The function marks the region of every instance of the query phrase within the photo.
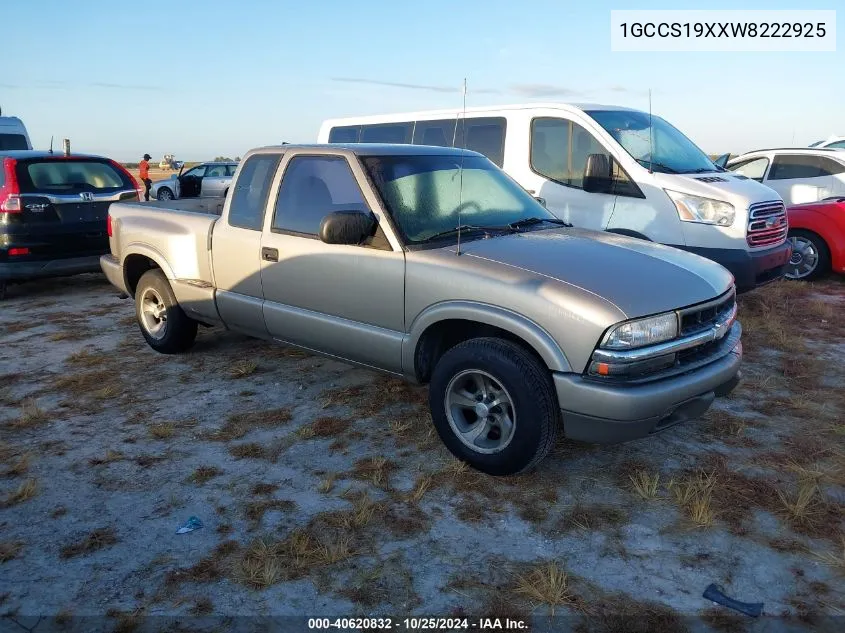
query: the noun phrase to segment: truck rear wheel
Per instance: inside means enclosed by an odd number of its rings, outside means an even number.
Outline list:
[[[443,355],[434,369],[430,385],[429,398],[433,422],[442,441],[455,456],[475,468],[491,475],[512,475],[528,470],[540,462],[552,448],[560,421],[559,406],[548,370],[531,354],[518,345],[500,338],[476,338],[457,345]]]
[[[197,322],[189,318],[179,306],[168,280],[160,269],[154,269],[146,272],[141,276],[135,292],[136,308],[136,317],[142,333],[148,344],[156,351],[167,354],[184,352],[193,346],[197,332]]]

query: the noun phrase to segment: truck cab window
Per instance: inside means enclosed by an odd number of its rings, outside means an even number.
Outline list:
[[[276,203],[272,227],[274,231],[290,232],[312,236],[318,233],[321,221],[326,215],[335,211],[347,211],[351,210],[368,211],[369,208],[345,158],[337,156],[296,156],[287,164]]]
[[[255,154],[246,160],[241,173],[236,182],[229,208],[228,220],[229,226],[261,231],[263,223],[264,213],[273,176],[281,158],[281,154]]]

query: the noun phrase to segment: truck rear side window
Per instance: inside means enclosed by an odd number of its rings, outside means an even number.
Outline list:
[[[317,235],[322,218],[335,211],[370,210],[345,158],[337,156],[297,156],[290,161],[285,170],[279,192],[272,226],[273,230],[308,235]]]
[[[264,213],[272,180],[281,158],[281,154],[255,154],[246,160],[239,176],[235,182],[235,187],[230,204],[228,216],[228,222],[230,226],[258,231],[262,231]]]

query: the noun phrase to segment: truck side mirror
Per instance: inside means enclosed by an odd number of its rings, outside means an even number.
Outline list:
[[[585,168],[583,178],[583,190],[590,193],[610,193],[612,190],[612,177],[609,157],[605,154],[589,154],[586,159]]]
[[[353,210],[348,211],[338,211],[330,213],[323,218],[320,224],[319,233],[320,240],[328,244],[358,245],[373,234],[376,226],[376,220],[372,213]]]

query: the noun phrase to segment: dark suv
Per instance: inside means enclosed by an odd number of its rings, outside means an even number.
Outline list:
[[[0,298],[4,296],[7,283],[14,281],[100,271],[99,256],[109,251],[107,221],[108,209],[113,201],[139,201],[139,185],[127,170],[114,161],[104,157],[74,154],[68,155],[29,150],[16,151],[0,151]]]

